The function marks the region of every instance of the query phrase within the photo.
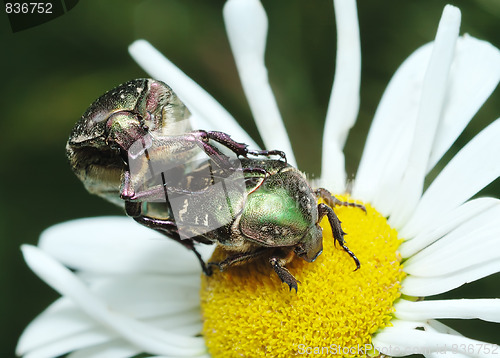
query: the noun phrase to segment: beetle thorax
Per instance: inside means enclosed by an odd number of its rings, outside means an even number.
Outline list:
[[[248,195],[246,204],[240,222],[240,232],[250,240],[258,243],[263,246],[273,247],[284,246],[294,246],[304,237],[311,226],[315,224],[318,217],[314,194],[307,182],[299,171],[291,167],[287,167],[266,179],[260,188]]]

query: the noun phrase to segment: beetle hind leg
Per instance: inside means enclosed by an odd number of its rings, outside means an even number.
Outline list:
[[[284,152],[279,150],[249,150],[247,144],[241,143],[235,141],[226,133],[218,131],[198,131],[202,136],[206,138],[214,141],[224,146],[229,149],[234,153],[239,156],[247,157],[249,154],[255,156],[268,156],[277,155],[281,157],[286,163],[287,161],[286,156]]]
[[[133,218],[137,222],[142,225],[152,229],[165,235],[170,239],[174,240],[193,252],[197,258],[205,275],[210,276],[212,273],[212,269],[205,262],[196,248],[192,239],[181,239],[179,235],[177,226],[174,221],[149,217],[143,214],[141,208],[142,202],[135,202],[125,201],[125,207],[127,215]]]

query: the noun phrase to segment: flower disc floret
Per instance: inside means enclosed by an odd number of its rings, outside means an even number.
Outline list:
[[[320,356],[365,356],[368,352],[364,350],[371,342],[371,336],[379,329],[390,325],[394,302],[400,295],[401,282],[405,276],[397,250],[401,242],[396,231],[388,225],[386,219],[370,205],[366,205],[367,212],[351,207],[336,207],[335,211],[342,223],[347,244],[360,260],[361,268],[356,271],[354,261],[339,245],[335,245],[327,218],[322,221],[324,251],[312,264],[296,258],[287,267],[300,282],[298,292],[290,291],[274,273],[266,259],[258,260],[230,268],[223,272],[216,272],[211,277],[202,277],[201,301],[204,324],[203,332],[209,351],[213,357],[288,357],[303,353],[316,353]],[[224,253],[219,249],[214,252],[214,260]],[[338,197],[348,201],[349,197]]]

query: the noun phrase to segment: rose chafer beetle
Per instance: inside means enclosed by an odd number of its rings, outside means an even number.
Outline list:
[[[140,223],[177,241],[195,253],[206,275],[210,275],[214,266],[223,270],[233,265],[245,263],[258,257],[265,257],[281,280],[297,291],[297,281],[285,266],[295,255],[311,263],[322,253],[322,231],[319,225],[322,218],[327,215],[335,239],[356,264],[356,270],[360,267],[359,259],[346,246],[340,221],[332,209],[336,205],[356,206],[365,211],[362,205],[340,201],[324,188],[313,190],[302,172],[287,164],[285,154],[278,150],[249,150],[246,144],[236,142],[223,132],[192,130],[189,120],[190,113],[169,87],[162,82],[150,79],[137,79],[125,83],[106,93],[94,102],[75,125],[66,146],[67,157],[74,172],[89,191],[125,208],[126,213]],[[205,263],[195,247],[195,243],[216,244],[228,254],[222,261]],[[320,197],[326,203],[316,204]]]

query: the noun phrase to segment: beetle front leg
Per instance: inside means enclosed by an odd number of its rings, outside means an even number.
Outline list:
[[[319,215],[318,222],[320,222],[322,218],[326,215],[331,226],[334,239],[339,243],[344,250],[346,252],[350,255],[355,262],[357,267],[355,271],[360,268],[360,263],[358,259],[354,253],[347,247],[344,240],[344,236],[346,233],[342,230],[341,223],[337,216],[334,212],[332,208],[325,204],[323,203],[318,205],[318,209]]]
[[[298,282],[295,278],[285,266],[291,259],[292,254],[293,256],[293,251],[284,252],[284,250],[280,250],[275,254],[270,257],[269,262],[273,268],[275,272],[283,283],[285,283],[289,286],[290,290],[295,289],[298,293]]]

